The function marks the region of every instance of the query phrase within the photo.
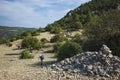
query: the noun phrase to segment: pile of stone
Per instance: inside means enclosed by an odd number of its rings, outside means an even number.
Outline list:
[[[57,63],[52,65],[51,67],[52,69],[58,71],[56,70],[61,70],[66,71],[72,73],[70,72],[77,73],[81,73],[85,75],[94,76],[109,77],[113,75],[117,75],[119,73],[120,67],[120,58],[116,56],[113,56],[111,53],[113,52],[105,45],[103,45],[99,52],[85,52],[74,56],[70,58],[66,58],[66,59],[61,61]]]

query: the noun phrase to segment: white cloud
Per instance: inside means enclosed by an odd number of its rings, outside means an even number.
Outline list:
[[[69,10],[73,9],[78,6],[82,3],[87,2],[85,1],[90,1],[88,0],[59,0],[15,0],[11,1],[1,0],[0,3],[0,16],[7,18],[8,19],[2,19],[1,17],[0,21],[0,25],[17,26],[34,27],[46,26],[49,23],[54,22],[54,21],[59,19],[63,17]]]

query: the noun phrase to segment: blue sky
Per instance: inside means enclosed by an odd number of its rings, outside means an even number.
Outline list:
[[[68,11],[69,13],[69,11],[74,9],[84,3],[89,1],[91,0],[0,0],[0,25],[20,27],[36,27],[34,28],[44,27],[48,24],[53,23],[55,21],[60,19],[65,16]]]

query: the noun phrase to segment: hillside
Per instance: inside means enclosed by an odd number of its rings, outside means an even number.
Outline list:
[[[91,21],[92,18],[97,15],[98,16],[102,15],[103,17],[103,13],[112,11],[113,10],[120,10],[120,1],[118,0],[93,0],[88,2],[84,4],[83,4],[77,8],[68,12],[63,18],[59,20],[54,22],[55,23],[49,24],[48,25],[46,28],[55,27],[62,27],[64,29],[71,29],[69,28],[75,29],[82,28],[86,26],[84,25]]]
[[[54,63],[56,62],[56,58],[54,58],[54,53],[51,53],[47,51],[54,49],[52,48],[53,44],[51,43],[46,43],[45,46],[47,46],[41,49],[36,51],[36,50],[32,53],[30,54],[34,54],[35,57],[32,59],[19,59],[20,55],[20,54],[23,49],[19,50],[20,49],[17,49],[18,44],[22,43],[21,42],[21,40],[16,40],[18,41],[13,41],[12,44],[13,44],[12,47],[9,47],[3,44],[4,45],[0,45],[0,64],[1,62],[0,69],[0,80],[65,80],[67,79],[72,80],[76,78],[77,79],[83,79],[81,80],[86,79],[86,80],[91,79],[93,79],[86,76],[84,76],[80,74],[76,75],[78,74],[71,74],[73,75],[63,72],[56,72],[52,70],[51,69],[49,66]],[[45,38],[49,39],[53,38],[51,37],[55,35],[48,33],[50,32],[43,32],[45,33],[40,33],[42,34],[36,37],[40,39]],[[44,54],[45,58],[43,67],[42,65],[40,65],[39,55],[42,55],[40,54]]]
[[[0,26],[0,40],[4,38],[6,38],[10,39],[11,38],[15,35],[16,35],[20,34],[29,30],[35,30],[35,28],[30,28],[16,27],[10,27],[4,26]]]
[[[23,32],[22,34],[14,38],[14,36],[12,41],[10,40],[6,40],[5,44],[1,44],[0,47],[0,80],[120,80],[120,1],[118,0],[91,0],[90,2],[83,4],[77,8],[69,12],[61,19],[51,24],[50,24],[44,28],[41,28],[37,30],[32,30]],[[0,28],[4,28],[7,32],[12,31],[9,34],[12,32],[21,31],[21,32],[24,30],[16,28],[11,29],[3,27]],[[44,57],[43,64],[41,64],[40,55],[44,55]]]
[[[59,62],[56,63],[56,58],[54,58],[55,53],[52,53],[48,51],[53,50],[53,47],[54,43],[46,43],[42,49],[38,50],[34,50],[31,54],[35,55],[33,59],[19,59],[21,51],[23,51],[23,49],[18,49],[18,46],[21,42],[21,40],[17,40],[17,41],[10,42],[12,43],[12,47],[9,47],[4,44],[2,45],[0,45],[0,64],[1,62],[0,69],[0,80],[35,80],[97,80],[95,79],[102,80],[102,79],[109,80],[118,80],[120,79],[119,76],[120,74],[108,77],[94,76],[89,76],[83,75],[83,72],[82,73],[76,72],[80,70],[77,70],[79,66],[75,67],[74,70],[74,72],[70,72],[73,70],[73,68],[71,68],[77,65],[76,64],[74,61],[75,59],[76,63],[79,59],[82,60],[86,60],[81,62],[84,62],[80,64],[90,66],[87,64],[88,62],[91,63],[93,65],[91,62],[91,61],[95,61],[94,59],[92,60],[88,60],[92,58],[93,56],[96,60],[97,59],[96,56],[100,57],[99,58],[96,63],[94,63],[99,65],[95,66],[97,65],[93,66],[97,68],[100,70],[99,66],[105,68],[102,65],[103,65],[102,61],[100,66],[99,64],[97,62],[99,62],[102,55],[105,60],[108,64],[111,60],[111,56],[109,57],[99,54],[98,56],[97,52],[86,52],[84,55],[83,53],[75,56],[71,58],[68,58]],[[49,40],[55,35],[48,32],[43,32],[45,33],[41,33],[41,35],[35,36],[40,39],[45,38],[47,38]],[[42,53],[45,57],[44,61],[44,65],[40,65],[39,55],[41,55]],[[116,60],[119,62],[115,62],[117,63],[120,62],[118,57],[112,57],[112,61],[117,61]],[[57,70],[60,66],[64,68],[66,69],[64,70]],[[96,54],[94,57],[93,53],[97,53]],[[85,57],[83,58],[78,58],[80,57]],[[68,63],[68,61],[70,62],[71,60],[71,63]],[[116,64],[114,62],[111,64]],[[73,66],[71,67],[68,66],[71,65]],[[50,67],[54,67],[53,69]],[[120,64],[117,64],[117,65],[118,66]],[[70,69],[67,71],[65,70]],[[74,33],[75,32],[71,33],[74,34]],[[78,63],[77,63],[77,64],[81,65]],[[110,67],[109,67],[110,69],[112,68]],[[86,72],[86,71],[84,72],[85,74]],[[92,74],[91,73],[87,73],[90,74]],[[109,62],[106,61],[108,60]],[[106,53],[105,55],[107,55]],[[87,71],[89,72],[89,70]],[[99,71],[95,71],[97,72]],[[101,71],[100,73],[102,73]],[[91,57],[88,57],[89,56]],[[64,66],[61,66],[62,65]],[[65,66],[67,67],[64,67]]]
[[[107,45],[112,49],[114,55],[116,55],[120,56],[119,52],[120,50],[120,0],[92,0],[88,2],[84,4],[83,4],[77,8],[73,10],[72,10],[66,14],[63,18],[59,20],[54,22],[55,23],[49,24],[46,27],[47,32],[48,31],[52,31],[59,27],[60,28],[64,30],[72,31],[75,30],[82,29],[83,31],[82,36],[86,37],[80,41],[82,42],[77,43],[81,45],[84,51],[98,51],[100,47],[103,43]]]

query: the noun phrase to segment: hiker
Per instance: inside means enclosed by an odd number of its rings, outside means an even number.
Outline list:
[[[44,55],[40,55],[39,57],[41,61],[41,63],[39,64],[43,65]]]
[[[20,45],[19,44],[18,49],[21,49]]]

